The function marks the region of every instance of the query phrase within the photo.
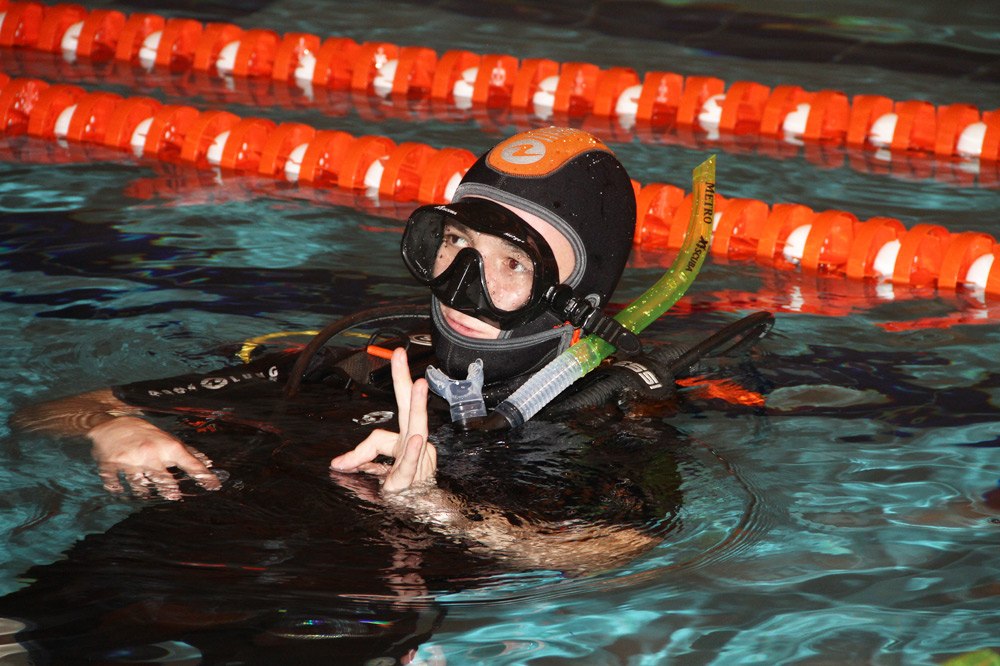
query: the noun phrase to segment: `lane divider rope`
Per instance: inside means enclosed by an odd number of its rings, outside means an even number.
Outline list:
[[[1000,109],[983,111],[964,102],[938,106],[922,100],[894,100],[881,95],[861,94],[851,98],[837,90],[808,91],[797,85],[768,86],[747,80],[728,84],[720,78],[653,71],[640,75],[629,67],[614,67],[604,70],[593,64],[536,58],[519,60],[510,55],[453,50],[441,54],[422,46],[400,46],[387,42],[358,42],[342,37],[321,38],[307,33],[280,34],[264,29],[244,29],[230,23],[208,23],[147,13],[125,14],[115,10],[87,10],[77,5],[58,5],[0,0],[0,46],[59,52],[70,58],[111,59],[149,68],[157,66],[176,71],[191,69],[223,76],[267,78],[288,83],[358,91],[374,95],[419,98],[463,108],[528,110],[544,121],[593,116],[615,118],[623,126],[673,127],[707,133],[708,137],[755,135],[783,138],[792,141],[915,152],[989,162],[1000,160]]]
[[[44,139],[100,144],[147,158],[246,173],[308,185],[366,191],[388,199],[425,203],[450,200],[459,180],[476,158],[470,151],[458,148],[436,148],[417,142],[396,143],[388,137],[371,135],[357,137],[338,130],[318,130],[303,123],[241,117],[223,110],[201,110],[185,105],[165,105],[149,97],[129,97],[32,79],[12,79],[0,73],[0,134],[25,134]],[[899,220],[880,216],[862,221],[851,213],[836,210],[817,212],[803,205],[716,196],[717,218],[711,252],[722,259],[753,260],[785,270],[797,269],[858,279],[871,278],[903,285],[928,285],[949,291],[965,285],[992,295],[1000,294],[999,246],[991,235],[978,232],[953,233],[940,225],[918,224],[907,230]],[[680,248],[691,208],[691,194],[670,184],[652,183],[643,186],[634,182],[637,198],[636,246],[649,250]]]
[[[24,50],[7,52],[11,57],[3,58],[3,70],[12,77],[40,79],[80,85],[122,86],[140,92],[187,101],[196,95],[207,103],[302,110],[309,108],[334,117],[354,112],[363,120],[379,124],[389,118],[409,122],[424,122],[432,117],[443,122],[478,124],[482,131],[492,134],[504,134],[539,126],[539,118],[526,110],[505,109],[499,113],[481,109],[460,110],[453,105],[436,103],[426,99],[384,98],[350,90],[314,89],[307,91],[269,79],[239,78],[221,78],[191,70],[165,77],[163,70],[147,71],[124,63],[83,61],[67,63],[61,56]],[[610,145],[628,143],[637,138],[644,143],[686,147],[697,150],[720,149],[740,156],[751,154],[778,159],[792,159],[800,156],[823,169],[848,167],[863,173],[892,177],[909,181],[931,179],[961,187],[997,188],[1000,184],[1000,163],[937,157],[913,151],[863,150],[820,142],[804,142],[785,137],[767,137],[757,134],[720,134],[712,141],[705,132],[676,128],[672,129],[635,125],[626,130],[613,118],[592,115],[579,118],[553,120],[585,129]]]

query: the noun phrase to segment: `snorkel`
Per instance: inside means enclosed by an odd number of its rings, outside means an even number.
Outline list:
[[[693,170],[692,208],[684,242],[675,261],[656,283],[634,301],[615,315],[613,319],[626,329],[637,335],[671,308],[689,288],[700,271],[710,247],[714,216],[715,184],[715,156],[713,155]],[[595,334],[589,334],[546,365],[485,417],[459,422],[463,428],[478,430],[500,430],[519,426],[530,419],[572,384],[595,368],[616,349],[614,345]]]

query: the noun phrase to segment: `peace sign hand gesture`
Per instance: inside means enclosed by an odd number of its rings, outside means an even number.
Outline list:
[[[383,480],[383,492],[396,493],[417,485],[432,483],[436,470],[436,448],[428,440],[428,419],[427,412],[428,386],[426,380],[420,378],[415,382],[411,379],[405,349],[397,348],[393,353],[391,360],[392,377],[398,412],[399,433],[377,428],[354,449],[331,460],[331,469],[340,472],[362,472],[377,475]],[[379,455],[394,458],[392,465],[374,462]]]

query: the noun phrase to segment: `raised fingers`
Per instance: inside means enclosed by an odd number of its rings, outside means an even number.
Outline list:
[[[427,412],[428,390],[428,382],[424,379],[419,379],[411,385],[410,402],[408,407],[409,415],[409,427],[405,430],[407,436],[415,434],[420,435],[426,439],[428,432],[428,416]]]
[[[407,432],[409,420],[409,412],[411,400],[411,392],[413,384],[408,364],[405,348],[398,348],[393,351],[391,362],[391,370],[396,401],[400,433]]]
[[[408,438],[402,456],[397,459],[392,469],[386,478],[382,489],[387,492],[397,492],[409,488],[416,482],[426,439],[419,435],[414,435]]]
[[[394,433],[383,429],[376,429],[370,433],[368,437],[353,449],[332,459],[330,465],[332,470],[344,472],[357,471],[359,467],[374,460],[378,455],[395,456],[395,448],[399,437],[398,433]]]

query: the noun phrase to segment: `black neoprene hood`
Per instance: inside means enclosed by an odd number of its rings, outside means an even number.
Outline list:
[[[564,128],[545,128],[516,135],[498,145],[477,160],[464,177],[456,192],[455,200],[471,196],[482,196],[532,212],[551,224],[569,240],[576,258],[576,268],[567,281],[578,296],[598,295],[601,305],[605,304],[619,281],[631,250],[634,235],[636,214],[635,196],[631,181],[623,166],[605,145],[585,132]],[[545,151],[538,161],[525,164],[523,155]]]
[[[587,132],[570,128],[551,127],[527,131],[504,140],[476,161],[457,188],[454,202],[479,196],[538,216],[565,237],[574,253],[574,268],[564,283],[571,286],[575,295],[603,308],[621,277],[631,249],[635,229],[636,209],[634,188],[623,166],[605,145]],[[468,364],[479,358],[483,360],[486,382],[508,379],[536,371],[571,344],[574,329],[548,310],[517,328],[503,331],[498,339],[486,340],[462,336],[448,326],[441,315],[439,302],[435,299],[432,306],[432,335],[440,368],[453,377],[465,377]]]

